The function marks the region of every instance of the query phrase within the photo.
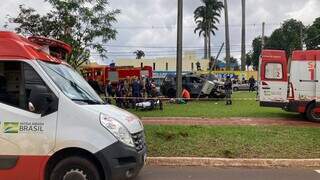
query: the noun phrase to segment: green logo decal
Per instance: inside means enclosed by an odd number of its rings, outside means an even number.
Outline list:
[[[4,122],[3,125],[3,129],[4,133],[17,133],[19,132],[19,128],[20,126],[18,122]]]

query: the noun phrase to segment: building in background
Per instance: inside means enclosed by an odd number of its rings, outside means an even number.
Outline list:
[[[138,67],[149,66],[153,67],[153,71],[156,72],[168,72],[168,73],[177,71],[176,70],[176,58],[174,57],[160,57],[162,58],[146,59],[117,59],[115,62],[117,66],[131,66]],[[202,70],[207,70],[209,67],[209,60],[202,59],[198,59],[196,53],[192,51],[186,51],[184,54],[183,58],[183,62],[182,71],[185,72],[190,72],[197,71],[197,64],[200,63],[200,66]]]

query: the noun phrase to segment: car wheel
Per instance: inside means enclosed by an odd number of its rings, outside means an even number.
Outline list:
[[[92,162],[84,158],[78,157],[70,157],[60,161],[53,169],[49,180],[102,180],[96,167]]]
[[[320,122],[320,112],[317,112],[316,109],[316,105],[317,104],[313,103],[311,104],[310,104],[307,110],[307,113],[306,114],[308,119],[312,121]]]

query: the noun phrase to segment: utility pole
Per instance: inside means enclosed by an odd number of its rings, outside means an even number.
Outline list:
[[[227,0],[224,0],[225,17],[225,37],[226,41],[225,39],[226,47],[226,70],[230,70],[230,43],[229,26],[228,13],[228,9]]]
[[[301,24],[300,31],[300,39],[301,43],[300,41],[301,45],[301,50],[302,50],[306,49],[304,47],[304,38],[303,31],[303,27]]]
[[[183,36],[183,0],[178,0],[178,17],[177,24],[178,22],[177,31],[177,54],[176,73],[176,83],[177,81],[176,88],[176,97],[179,98],[181,97],[182,89],[182,54]]]
[[[242,0],[242,34],[241,51],[241,70],[244,71],[246,70],[246,45],[245,47],[246,43],[246,3],[245,1],[247,0]]]
[[[261,50],[263,50],[265,46],[265,22],[263,22],[262,25],[262,36],[261,43],[262,41],[261,46]]]

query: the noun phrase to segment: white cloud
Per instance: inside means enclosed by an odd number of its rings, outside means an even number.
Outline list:
[[[320,1],[318,0],[311,0],[307,2],[306,2],[304,6],[303,6],[299,9],[295,11],[292,11],[285,14],[288,16],[288,17],[297,19],[303,21],[304,23],[311,24],[314,20],[316,17],[320,17],[320,12],[318,8],[319,6],[320,8]]]

